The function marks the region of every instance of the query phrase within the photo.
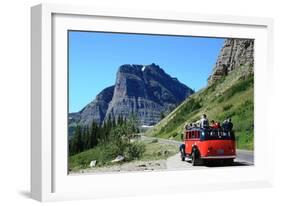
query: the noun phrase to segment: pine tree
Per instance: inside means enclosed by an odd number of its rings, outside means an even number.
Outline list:
[[[110,130],[112,126],[112,122],[111,118],[112,120],[111,115],[109,115],[109,117],[107,121],[107,129]]]
[[[89,144],[89,148],[92,148],[98,144],[97,134],[98,132],[98,128],[99,128],[97,124],[93,121],[91,128],[91,131],[89,135],[89,140],[90,138]]]
[[[110,125],[112,125],[112,129],[116,127],[116,121],[114,117],[112,120],[112,124]]]
[[[71,151],[74,154],[76,154],[82,151],[83,149],[82,135],[81,126],[76,126],[74,133],[74,136],[72,140]]]
[[[90,135],[89,128],[87,125],[85,129],[86,130],[85,133],[85,139],[84,146],[85,144],[84,149],[86,150],[91,148],[90,141]]]
[[[85,126],[81,128],[82,132],[81,131],[81,136],[82,146],[81,151],[87,150],[86,149],[86,127]]]
[[[121,116],[118,116],[117,120],[117,124],[118,126],[121,125]]]

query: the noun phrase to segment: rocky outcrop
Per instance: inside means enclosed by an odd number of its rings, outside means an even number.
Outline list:
[[[83,125],[89,125],[94,121],[98,123],[104,122],[103,121],[106,115],[108,107],[108,105],[112,99],[114,91],[114,86],[110,86],[101,91],[92,102],[85,106],[79,113],[79,121],[75,121]]]
[[[153,64],[149,65],[131,65],[127,64],[119,67],[116,77],[116,81],[115,85],[105,89],[90,103],[78,113],[71,113],[69,116],[69,123],[79,123],[85,125],[89,125],[93,121],[101,124],[110,117],[116,119],[120,116],[128,118],[132,115],[135,115],[141,125],[153,125],[160,121],[162,112],[164,113],[169,111],[169,109],[174,107],[194,92],[192,89],[181,83],[175,78],[173,78],[157,65]]]
[[[222,77],[227,75],[234,70],[241,67],[244,67],[243,75],[248,75],[249,73],[253,73],[254,57],[254,40],[252,39],[226,39],[218,57],[218,58],[212,73],[208,79],[208,83],[211,84],[222,78]]]

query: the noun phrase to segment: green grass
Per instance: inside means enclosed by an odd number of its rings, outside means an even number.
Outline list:
[[[71,170],[75,170],[85,168],[87,168],[92,160],[97,160],[97,166],[102,166],[110,164],[110,161],[114,159],[116,156],[113,155],[113,151],[111,150],[110,146],[103,145],[99,145],[94,148],[69,157],[69,167]]]
[[[144,153],[140,160],[153,160],[166,159],[171,156],[177,153],[178,153],[178,146],[170,144],[164,144],[152,141],[152,142],[145,144],[146,148]]]
[[[214,84],[197,92],[188,98],[154,127],[146,132],[147,137],[148,136],[180,140],[182,131],[185,124],[197,121],[203,113],[207,114],[209,120],[213,119],[221,122],[228,117],[231,117],[234,125],[234,129],[236,136],[238,148],[252,150],[254,147],[254,90],[253,86],[254,84],[254,76],[250,75],[242,78],[241,74],[241,70],[246,70],[245,66],[243,66],[239,69],[235,70],[229,75],[223,78]]]
[[[73,171],[79,171],[77,170],[88,168],[91,161],[93,160],[97,160],[97,167],[107,166],[117,164],[123,164],[121,163],[111,163],[111,160],[115,159],[116,155],[112,146],[113,145],[99,145],[94,148],[69,157],[69,168]],[[153,139],[155,140],[134,142],[131,147],[132,151],[128,153],[134,156],[140,155],[135,153],[141,152],[142,154],[137,158],[126,158],[125,162],[137,160],[153,160],[166,159],[171,156],[178,152],[178,147],[175,145],[171,145],[159,143],[157,139]]]

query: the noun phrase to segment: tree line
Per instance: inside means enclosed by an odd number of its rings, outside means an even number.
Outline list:
[[[72,155],[77,154],[86,150],[93,148],[98,145],[102,144],[106,144],[114,139],[116,135],[114,131],[118,129],[121,130],[123,135],[131,135],[139,132],[138,123],[136,117],[132,116],[128,119],[124,118],[120,116],[117,119],[109,117],[103,124],[98,124],[94,121],[92,121],[92,125],[88,126],[77,125],[74,129],[74,133],[73,137],[69,141],[69,154]]]

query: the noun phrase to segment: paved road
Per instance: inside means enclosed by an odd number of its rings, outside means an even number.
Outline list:
[[[166,162],[167,168],[168,169],[172,170],[179,169],[201,169],[206,168],[211,166],[195,166],[197,167],[192,166],[190,162],[186,161],[181,161],[180,158],[180,153],[177,154],[168,158]],[[234,162],[234,165],[232,166],[249,166],[254,164],[254,160],[253,151],[243,150],[237,150],[237,157]],[[174,140],[165,139],[159,138],[150,137],[142,136],[141,139],[145,141],[145,140],[149,140],[158,139],[159,144],[160,143],[167,144],[174,144],[178,146],[181,144],[182,144],[182,142]]]
[[[245,162],[250,164],[254,164],[254,156],[253,151],[243,150],[237,150],[237,156],[236,160],[241,162]]]

